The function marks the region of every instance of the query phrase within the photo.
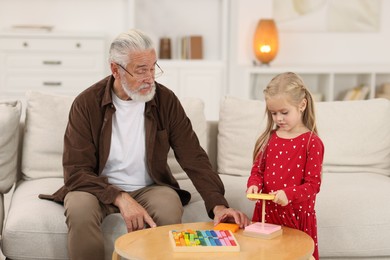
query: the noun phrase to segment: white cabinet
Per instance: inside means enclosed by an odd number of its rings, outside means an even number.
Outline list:
[[[222,62],[214,61],[172,61],[162,60],[158,62],[164,72],[164,73],[157,81],[174,91],[177,96],[182,98],[187,97],[196,97],[202,99],[205,105],[205,113],[208,120],[217,120],[219,116],[219,108],[220,98],[224,93],[224,65]]]
[[[325,101],[344,100],[347,92],[352,89],[359,86],[368,86],[368,92],[366,98],[375,98],[378,89],[383,83],[390,82],[390,67],[361,67],[350,65],[352,66],[310,67],[302,67],[298,66],[284,67],[249,67],[245,68],[245,81],[242,96],[246,98],[259,99],[264,99],[262,92],[272,78],[278,74],[288,71],[294,72],[302,77],[306,85],[319,101]]]
[[[0,98],[5,99],[19,99],[24,101],[26,91],[32,90],[71,95],[76,95],[106,75],[105,62],[106,45],[104,36],[100,35],[71,34],[51,33],[0,33]]]

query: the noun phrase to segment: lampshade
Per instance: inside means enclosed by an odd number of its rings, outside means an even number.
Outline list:
[[[278,34],[276,25],[273,19],[261,19],[258,23],[256,29],[254,37],[253,45],[254,51],[256,57],[260,62],[264,64],[268,64],[276,57],[278,50]]]

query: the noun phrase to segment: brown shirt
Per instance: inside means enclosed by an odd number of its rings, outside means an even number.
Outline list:
[[[154,98],[145,105],[146,156],[147,165],[150,176],[157,185],[169,186],[177,191],[184,206],[192,199],[190,193],[180,189],[178,183],[172,174],[167,163],[167,158],[170,147],[174,150],[176,158],[193,183],[205,202],[206,209],[210,217],[214,218],[212,210],[216,205],[229,205],[224,197],[224,186],[217,173],[213,171],[207,155],[200,145],[191,123],[178,99],[173,92],[160,84],[156,83],[156,93]],[[101,203],[111,204],[122,190],[108,182],[107,178],[101,175],[108,158],[110,148],[112,125],[112,117],[115,112],[115,108],[112,102],[111,90],[113,86],[114,78],[109,76],[82,92],[73,102],[69,115],[69,119],[64,138],[64,151],[63,156],[64,178],[65,185],[52,195],[40,195],[41,198],[51,199],[58,202],[63,202],[64,198],[68,191],[86,191],[96,196]]]

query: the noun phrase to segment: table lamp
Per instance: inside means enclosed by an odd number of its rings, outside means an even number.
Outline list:
[[[257,25],[253,41],[253,46],[255,55],[258,60],[263,64],[268,64],[276,57],[278,50],[278,34],[276,25],[273,19],[260,19]]]

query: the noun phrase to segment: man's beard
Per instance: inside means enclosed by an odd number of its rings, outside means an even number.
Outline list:
[[[156,87],[154,82],[151,84],[143,84],[136,90],[132,91],[128,88],[128,86],[127,82],[122,81],[122,88],[124,91],[132,100],[140,102],[147,102],[153,99],[153,98],[155,94]],[[149,93],[147,94],[141,94],[140,92],[141,90],[149,87],[149,85],[150,85],[151,89]]]

